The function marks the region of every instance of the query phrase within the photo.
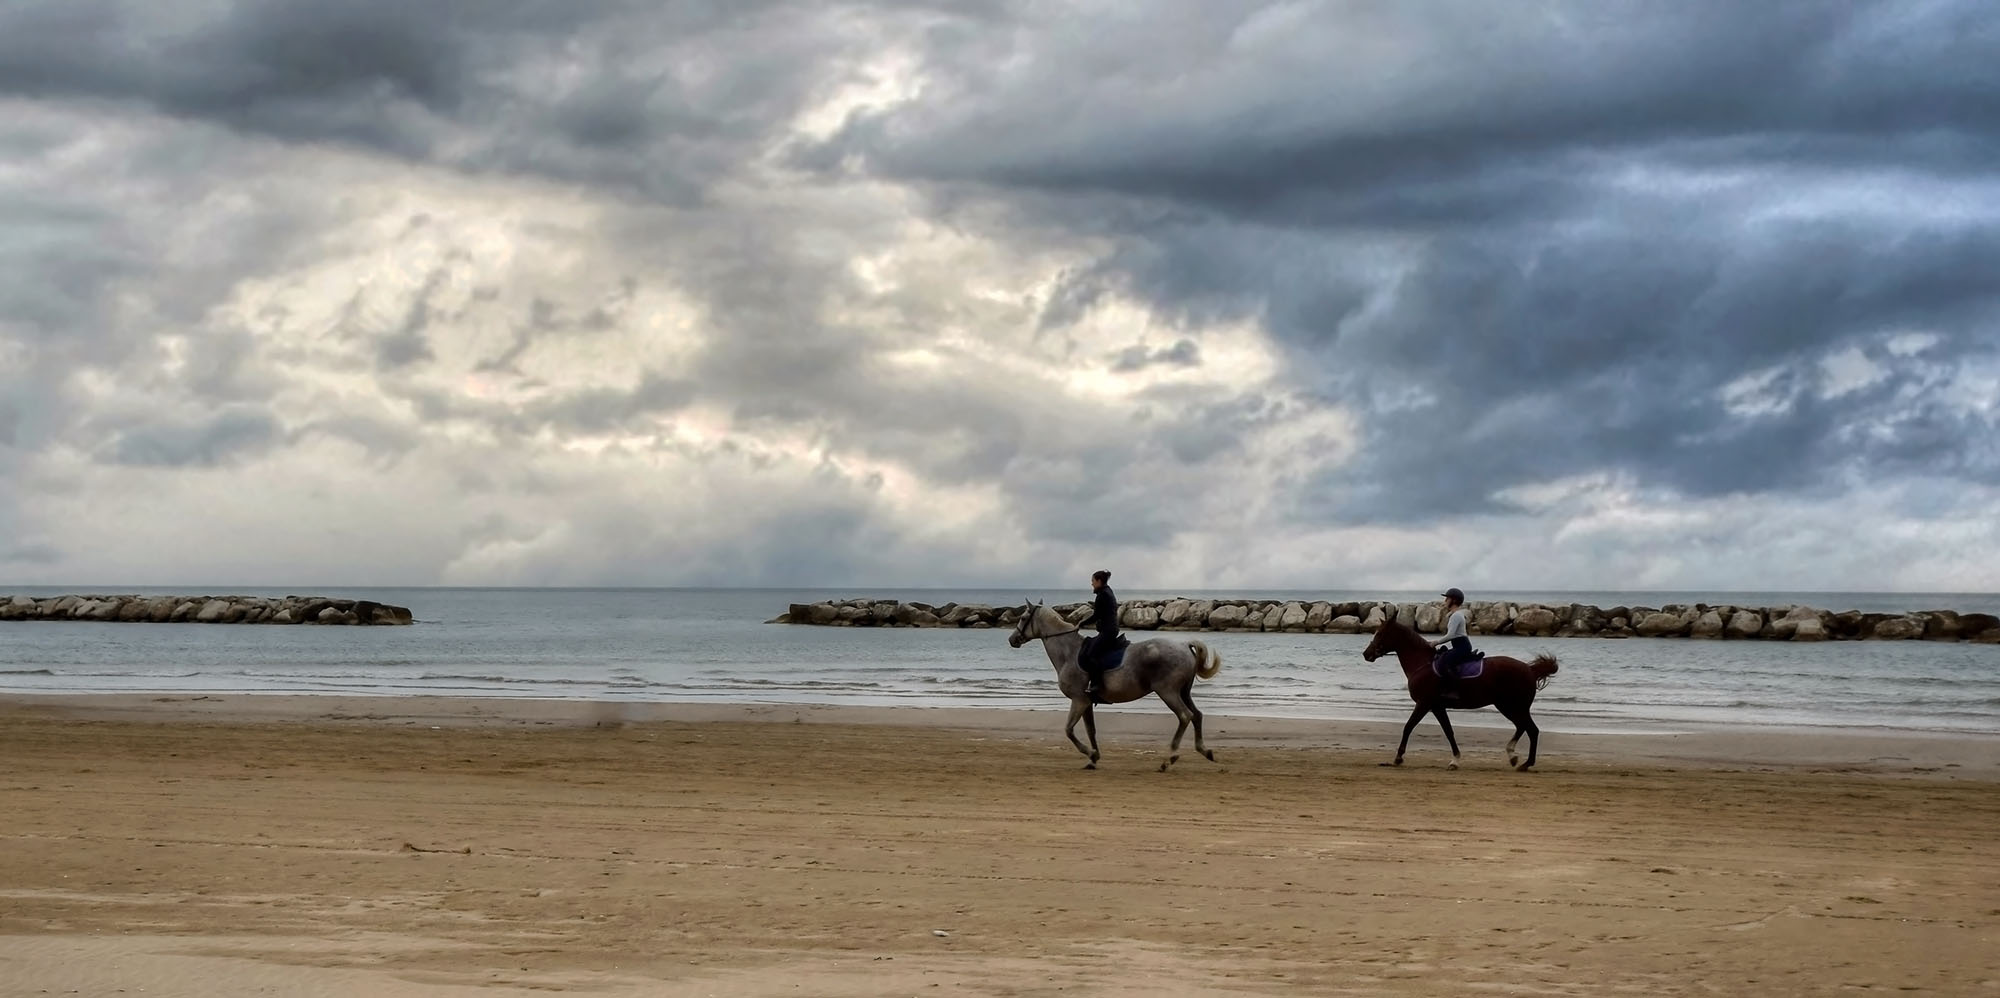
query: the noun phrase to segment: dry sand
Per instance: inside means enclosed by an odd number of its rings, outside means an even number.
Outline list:
[[[0,995],[508,995],[570,990],[596,995],[699,995],[1826,994],[1873,990],[1956,995],[2000,994],[2000,744],[1996,739],[1745,731],[1623,737],[1545,736],[1541,774],[1505,770],[1502,731],[1460,724],[1467,768],[1450,773],[1434,726],[1419,731],[1406,768],[1381,769],[1395,730],[1378,724],[1210,719],[1219,766],[1186,752],[1173,773],[1156,773],[1172,720],[1156,706],[1106,711],[1104,769],[1089,773],[1060,736],[1060,715],[1031,712],[581,705],[522,701],[284,698],[14,697],[0,708]]]

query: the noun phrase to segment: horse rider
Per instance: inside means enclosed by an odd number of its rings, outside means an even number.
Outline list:
[[[1436,656],[1436,670],[1440,679],[1440,697],[1447,700],[1456,699],[1459,667],[1472,659],[1472,649],[1467,630],[1468,620],[1464,594],[1459,588],[1453,587],[1441,594],[1446,601],[1444,611],[1446,620],[1444,639],[1434,645]]]
[[[1098,570],[1091,577],[1091,587],[1094,592],[1093,612],[1079,623],[1079,629],[1095,624],[1098,634],[1094,637],[1087,637],[1080,653],[1079,663],[1088,676],[1087,696],[1094,702],[1100,702],[1102,671],[1100,665],[1106,653],[1115,649],[1119,634],[1119,609],[1115,594],[1109,585],[1110,571]]]

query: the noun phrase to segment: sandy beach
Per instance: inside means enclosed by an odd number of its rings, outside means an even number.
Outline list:
[[[1386,724],[1209,718],[1216,765],[1186,750],[1172,773],[1157,772],[1173,722],[1158,706],[1105,711],[1103,769],[1086,773],[1053,712],[309,697],[14,697],[0,708],[0,995],[503,995],[575,991],[597,995],[1806,994],[1878,991],[2000,995],[1999,741],[1989,738],[1776,729],[1545,735],[1541,773],[1506,770],[1501,729],[1460,721],[1466,768],[1451,773],[1435,727],[1420,728],[1405,768],[1384,769],[1396,731]]]

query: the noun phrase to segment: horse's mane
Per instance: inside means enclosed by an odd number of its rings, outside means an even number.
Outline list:
[[[1394,616],[1385,616],[1383,630],[1389,630],[1393,633],[1403,633],[1421,638],[1421,634],[1412,627],[1403,624]]]
[[[1038,623],[1049,623],[1059,629],[1068,626],[1069,622],[1055,608],[1039,603],[1032,603],[1027,605],[1029,618],[1034,620]]]

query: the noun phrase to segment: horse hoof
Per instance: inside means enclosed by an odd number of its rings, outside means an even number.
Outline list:
[[[1509,756],[1508,763],[1510,767],[1519,768],[1519,756]]]
[[[1531,765],[1523,764],[1515,766],[1515,770],[1518,772],[1528,773],[1537,772]]]
[[[1454,771],[1459,769],[1459,761],[1454,758],[1445,768],[1449,771]]]
[[[1399,767],[1403,765],[1403,758],[1398,758],[1391,761],[1377,764],[1382,767]]]
[[[1095,770],[1097,767],[1095,762],[1091,762],[1086,764],[1083,768],[1085,770]]]
[[[1168,771],[1171,764],[1170,762],[1163,762],[1159,767],[1158,771],[1163,773]]]
[[[1216,762],[1218,761],[1215,754],[1212,750],[1203,750],[1202,754],[1211,762]]]

